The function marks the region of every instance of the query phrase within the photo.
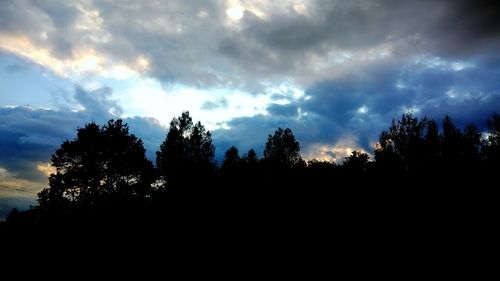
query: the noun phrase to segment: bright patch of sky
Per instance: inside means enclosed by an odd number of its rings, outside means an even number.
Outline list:
[[[266,90],[259,94],[249,94],[239,90],[219,88],[211,89],[202,89],[178,85],[165,86],[155,79],[142,76],[137,72],[123,79],[91,75],[82,70],[81,75],[74,75],[70,78],[64,78],[45,68],[10,55],[1,55],[0,60],[0,67],[9,74],[0,76],[1,88],[0,105],[27,105],[54,109],[69,108],[76,110],[84,109],[72,98],[75,83],[90,91],[103,87],[110,87],[113,93],[112,98],[118,101],[123,110],[123,117],[143,116],[152,117],[159,120],[161,124],[168,126],[172,119],[187,110],[198,120],[202,121],[208,129],[227,128],[226,122],[234,118],[253,116],[257,114],[267,114],[266,109],[270,103],[287,104],[302,97],[304,92],[289,82],[276,86],[269,84]],[[203,107],[207,102],[215,105],[209,108]],[[272,99],[277,95],[280,99]]]
[[[228,121],[236,117],[251,116],[265,112],[267,105],[271,102],[270,95],[265,93],[256,95],[252,95],[239,91],[233,91],[229,89],[199,89],[177,85],[168,87],[162,87],[161,83],[153,79],[137,77],[133,79],[117,83],[115,91],[119,91],[121,94],[116,96],[123,108],[125,117],[137,115],[140,116],[149,116],[157,119],[164,125],[168,125],[172,118],[179,116],[182,112],[186,110],[190,111],[191,115],[205,123],[206,127],[213,130],[222,126],[224,122]],[[212,108],[204,109],[203,105],[208,102],[215,104]],[[107,83],[113,87],[114,83]]]

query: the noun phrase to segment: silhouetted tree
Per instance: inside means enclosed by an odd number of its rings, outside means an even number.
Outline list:
[[[347,157],[345,157],[345,159],[343,163],[343,167],[348,171],[353,172],[362,172],[366,171],[368,166],[369,160],[369,155],[366,153],[361,152],[357,151],[353,151],[351,155]]]
[[[459,128],[456,127],[449,116],[446,116],[443,120],[442,150],[442,154],[444,162],[447,168],[451,169],[459,164],[460,160],[461,153],[462,147],[462,134]]]
[[[243,163],[253,165],[257,163],[259,161],[256,153],[254,149],[253,148],[248,151],[248,152],[243,155],[242,159]]]
[[[301,175],[301,180],[305,182],[303,183],[309,187],[324,186],[325,183],[331,183],[331,179],[334,178],[339,179],[339,174],[337,173],[338,167],[334,162],[327,161],[323,160],[314,159],[307,161],[307,167],[305,175]]]
[[[388,131],[383,131],[379,137],[379,142],[375,151],[375,156],[376,164],[380,169],[385,170],[398,170],[403,169],[403,160],[400,156],[395,146],[394,142],[391,138],[391,136]]]
[[[468,167],[472,168],[476,163],[480,161],[481,138],[482,134],[480,130],[473,124],[470,124],[465,127],[463,135],[462,146],[462,153],[461,157],[462,159],[462,163]]]
[[[321,160],[315,158],[308,161],[307,162],[307,167],[309,168],[320,169],[326,167],[330,167],[335,166],[335,163],[327,161]]]
[[[12,229],[16,229],[26,231],[30,231],[32,227],[36,225],[37,221],[37,214],[38,216],[37,210],[33,209],[23,211],[19,211],[17,208],[13,208],[6,218],[5,222],[0,222],[0,228],[1,224],[5,223],[4,227],[6,226]],[[1,235],[1,228],[0,233]]]
[[[160,149],[157,153],[157,166],[161,175],[166,179],[167,185],[174,186],[182,183],[186,183],[213,171],[215,168],[214,156],[215,152],[215,148],[212,144],[211,134],[204,127],[200,122],[194,124],[187,110],[179,117],[172,120],[170,124],[170,129],[165,140],[161,145]]]
[[[258,174],[258,170],[260,166],[260,162],[254,149],[251,149],[241,157],[240,168],[237,172],[235,176],[238,177],[237,181],[241,183],[245,186],[249,187],[253,186],[254,188],[260,184]]]
[[[221,164],[221,169],[225,170],[229,170],[237,168],[241,163],[241,158],[240,158],[238,149],[234,146],[231,146],[225,153],[222,165]]]
[[[401,120],[393,121],[389,131],[383,131],[380,136],[378,149],[375,151],[377,163],[385,168],[409,170],[417,169],[421,166],[422,158],[421,149],[422,151],[424,141],[423,132],[427,123],[426,118],[420,121],[410,113],[402,114]]]
[[[61,146],[52,156],[52,165],[56,170],[55,174],[51,174],[49,180],[49,188],[41,191],[38,195],[39,204],[43,208],[65,209],[69,206],[74,207],[91,206],[103,201],[119,198],[126,199],[143,199],[151,195],[151,184],[153,180],[153,165],[146,157],[142,141],[129,133],[127,125],[119,119],[115,121],[111,120],[102,127],[94,123],[87,124],[84,128],[77,129],[77,137],[71,141],[65,141]]]
[[[441,145],[439,131],[436,121],[430,119],[427,123],[427,128],[424,140],[424,145],[422,153],[425,155],[424,159],[427,169],[435,169],[439,164],[441,156]]]
[[[284,129],[278,128],[273,135],[269,135],[264,151],[264,159],[269,162],[278,165],[286,167],[293,167],[303,163],[303,161],[300,155],[300,144],[295,138],[292,132],[289,128]]]
[[[202,197],[190,192],[188,196],[172,196],[161,187],[150,196],[152,187],[158,187],[151,162],[145,158],[142,142],[128,132],[128,127],[121,120],[109,121],[104,127],[91,123],[78,130],[74,140],[64,142],[52,157],[52,163],[57,171],[49,177],[50,186],[39,193],[39,206],[26,211],[13,210],[4,223],[0,222],[0,233],[14,234],[50,230],[50,238],[69,237],[81,241],[63,230],[76,233],[88,229],[101,234],[94,237],[116,237],[125,232],[121,229],[158,230],[147,226],[168,226],[167,232],[182,235],[196,233],[200,230],[227,226],[234,230],[238,222],[245,231],[250,226],[260,231],[259,227],[280,226],[284,220],[294,227],[300,219],[319,225],[330,219],[332,205],[337,210],[349,210],[346,214],[358,211],[361,216],[383,217],[401,214],[398,219],[404,220],[416,213],[428,212],[434,218],[436,208],[446,210],[446,218],[450,218],[448,210],[459,212],[455,217],[462,223],[463,217],[480,218],[495,204],[484,199],[497,197],[485,195],[488,190],[493,190],[487,182],[500,165],[500,118],[496,113],[488,121],[487,135],[472,124],[460,131],[447,116],[443,121],[443,130],[440,135],[436,121],[425,118],[419,120],[408,113],[380,134],[379,144],[375,152],[375,163],[370,161],[368,154],[356,151],[346,158],[342,166],[312,159],[305,168],[299,153],[300,146],[289,129],[279,129],[268,137],[264,152],[264,160],[260,162],[253,148],[240,158],[237,147],[231,147],[226,151],[220,173],[211,173],[214,169],[214,150],[210,134],[199,122],[194,124],[187,111],[180,116],[172,120],[170,130],[157,155],[158,167],[170,190],[202,192]],[[117,226],[121,230],[110,235],[102,231],[106,225]],[[437,216],[434,225],[441,225],[443,216]],[[200,189],[184,189],[175,187],[211,187]],[[468,215],[473,210],[480,210],[480,215]],[[358,216],[353,219],[347,217],[349,221],[360,221]],[[164,239],[165,235],[147,236]],[[461,206],[466,206],[464,214],[460,213]],[[173,235],[168,241],[179,241]],[[359,187],[374,186],[360,191]]]

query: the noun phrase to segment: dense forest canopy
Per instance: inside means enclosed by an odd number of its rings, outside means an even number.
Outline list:
[[[305,162],[300,155],[300,145],[289,128],[279,128],[267,138],[262,160],[252,148],[241,155],[237,146],[231,146],[226,152],[219,168],[214,159],[215,150],[210,134],[200,122],[194,123],[189,113],[185,112],[170,123],[170,129],[157,154],[156,167],[146,157],[142,141],[128,131],[128,126],[121,120],[110,120],[105,126],[91,122],[78,130],[75,138],[62,143],[52,156],[52,165],[56,170],[49,178],[49,186],[38,194],[38,205],[26,211],[12,210],[6,221],[1,224],[2,230],[22,228],[49,227],[71,224],[99,225],[110,221],[128,223],[134,219],[155,224],[167,218],[172,206],[192,206],[182,212],[181,217],[194,211],[207,212],[224,209],[224,212],[247,212],[251,205],[261,201],[277,206],[293,207],[282,198],[292,198],[312,207],[318,202],[328,205],[325,200],[342,190],[370,187],[385,190],[389,188],[408,189],[413,184],[423,187],[431,183],[436,185],[433,192],[456,186],[458,182],[475,182],[469,188],[476,188],[482,180],[490,176],[500,165],[500,116],[495,113],[486,122],[488,131],[481,131],[474,123],[459,129],[447,115],[440,124],[434,120],[426,117],[418,119],[411,113],[403,114],[399,120],[394,120],[388,129],[381,133],[372,158],[367,152],[354,151],[340,163],[335,163],[313,159]]]

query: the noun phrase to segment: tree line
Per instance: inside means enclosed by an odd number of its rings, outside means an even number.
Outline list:
[[[229,216],[237,214],[247,219],[264,210],[285,208],[290,211],[306,206],[313,209],[326,207],[359,187],[372,189],[367,193],[383,198],[384,190],[410,190],[412,185],[427,188],[431,183],[436,185],[432,192],[452,189],[465,182],[472,182],[471,187],[481,186],[483,181],[500,167],[500,116],[495,113],[487,121],[487,131],[482,131],[472,123],[462,129],[456,126],[447,115],[439,126],[435,120],[425,117],[420,119],[407,112],[380,134],[372,159],[366,152],[354,151],[340,163],[315,160],[305,161],[300,154],[300,145],[290,128],[280,128],[268,136],[262,159],[258,158],[255,150],[251,149],[241,155],[237,147],[232,145],[226,152],[219,168],[214,158],[215,150],[210,133],[200,122],[194,123],[188,111],[171,121],[169,130],[156,155],[156,166],[146,157],[142,140],[129,132],[128,125],[121,120],[111,120],[102,126],[92,122],[77,130],[75,139],[64,141],[50,158],[55,171],[49,178],[49,186],[38,193],[38,205],[26,211],[13,210],[1,225],[2,229],[32,227],[49,229],[63,225],[84,226],[124,224],[131,225],[135,223],[153,225],[186,217]],[[364,192],[364,202],[374,202]],[[264,206],[260,210],[255,204]]]

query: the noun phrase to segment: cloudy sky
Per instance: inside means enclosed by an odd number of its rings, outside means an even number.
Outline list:
[[[186,109],[212,131],[218,159],[230,145],[236,145],[243,151],[253,147],[261,153],[267,135],[279,127],[290,127],[302,145],[302,153],[305,158],[340,159],[353,148],[371,151],[379,133],[396,117],[409,110],[436,118],[449,114],[459,124],[472,121],[480,125],[494,111],[500,112],[500,11],[495,1],[429,0],[412,1],[396,0],[351,1],[293,0],[272,1],[260,0],[230,0],[100,1],[2,0],[0,4],[0,216],[14,204],[33,204],[36,192],[47,185],[50,156],[63,140],[73,138],[77,127],[91,121],[104,122],[111,118],[124,118],[136,135],[142,138],[151,159],[164,138],[171,119]]]

